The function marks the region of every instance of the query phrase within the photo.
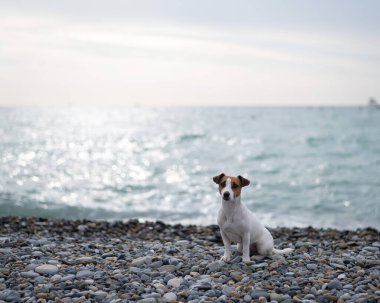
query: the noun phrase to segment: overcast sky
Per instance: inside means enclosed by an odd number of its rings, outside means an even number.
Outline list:
[[[0,0],[0,105],[106,105],[110,104],[141,105],[355,105],[366,104],[370,96],[380,99],[380,1],[323,0],[319,1],[298,0],[290,1],[285,0],[247,1],[168,0],[106,1],[88,0],[42,1]]]

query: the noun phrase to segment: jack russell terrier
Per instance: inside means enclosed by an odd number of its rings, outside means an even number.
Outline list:
[[[241,192],[242,188],[249,185],[250,181],[239,175],[238,177],[227,176],[223,173],[214,177],[213,181],[219,185],[219,189],[222,199],[222,206],[219,211],[217,221],[219,226],[225,249],[224,255],[221,259],[228,262],[231,257],[231,242],[237,243],[237,251],[242,254],[242,258],[243,262],[250,262],[250,251],[257,251],[258,254],[264,256],[271,255],[272,253],[279,254],[286,254],[290,253],[294,250],[290,248],[279,250],[274,248],[273,238],[269,231],[245,205],[241,203]]]

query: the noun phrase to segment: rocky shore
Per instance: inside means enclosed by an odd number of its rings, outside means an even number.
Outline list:
[[[177,302],[376,302],[380,302],[380,232],[373,229],[364,229],[353,231],[339,231],[331,229],[295,228],[277,228],[271,230],[278,248],[291,247],[295,249],[292,254],[284,256],[276,255],[260,259],[254,256],[249,264],[241,263],[241,257],[235,252],[230,263],[219,261],[224,250],[217,225],[204,227],[196,226],[168,225],[161,222],[140,223],[135,220],[124,222],[51,220],[34,218],[0,217],[0,302]]]

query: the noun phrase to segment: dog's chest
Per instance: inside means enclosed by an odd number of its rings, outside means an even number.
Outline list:
[[[242,228],[241,223],[236,217],[232,215],[233,216],[225,216],[221,218],[220,219],[218,223],[220,228],[227,236],[231,242],[240,243],[241,243],[242,233]]]

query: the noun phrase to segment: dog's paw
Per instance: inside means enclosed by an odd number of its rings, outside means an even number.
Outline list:
[[[251,263],[251,261],[250,257],[243,257],[242,262],[247,263]]]
[[[228,262],[230,261],[231,257],[228,255],[224,255],[221,257],[221,261]]]

